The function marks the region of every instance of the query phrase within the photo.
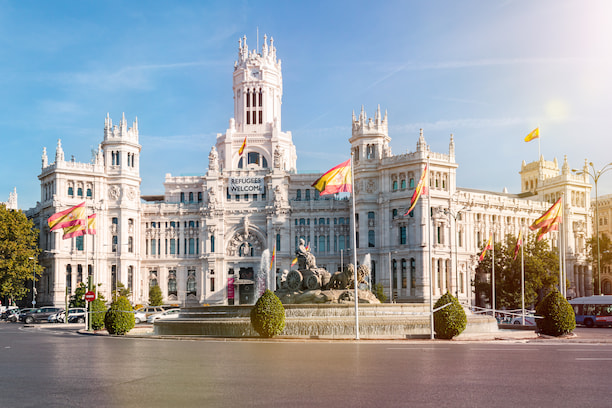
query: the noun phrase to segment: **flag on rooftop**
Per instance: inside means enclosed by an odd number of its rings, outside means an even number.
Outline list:
[[[539,127],[537,127],[524,138],[525,142],[529,142],[534,139],[536,139],[540,137],[540,134]]]
[[[352,192],[351,158],[348,160],[334,167],[325,173],[311,185],[320,192],[320,195],[333,194],[341,192]]]

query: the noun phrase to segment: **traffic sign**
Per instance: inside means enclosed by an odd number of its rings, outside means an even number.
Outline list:
[[[86,301],[90,302],[94,300],[95,300],[96,296],[95,292],[91,291],[87,291],[84,297]]]

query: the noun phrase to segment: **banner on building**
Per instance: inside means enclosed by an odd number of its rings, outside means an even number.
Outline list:
[[[264,181],[263,177],[230,177],[228,184],[228,191],[230,195],[249,194],[264,194]]]
[[[233,277],[229,277],[228,279],[228,283],[227,288],[228,299],[234,299],[234,279]]]

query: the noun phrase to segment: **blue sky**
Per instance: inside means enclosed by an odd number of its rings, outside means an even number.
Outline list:
[[[372,117],[378,105],[388,112],[392,151],[397,154],[415,150],[420,127],[433,151],[447,152],[450,133],[455,137],[459,186],[486,190],[520,192],[520,162],[537,160],[538,142],[525,143],[522,138],[536,126],[541,126],[541,152],[547,160],[567,156],[571,167],[581,167],[586,158],[599,168],[612,160],[612,1],[499,1],[485,0],[443,1],[177,1],[0,1],[0,141],[0,202],[17,186],[20,209],[31,208],[40,198],[39,176],[43,146],[53,162],[57,139],[61,139],[66,158],[89,163],[92,151],[102,141],[104,121],[107,111],[116,124],[124,111],[129,125],[138,116],[140,134],[142,194],[162,194],[165,174],[180,175],[204,174],[208,164],[208,153],[218,133],[224,133],[233,114],[232,73],[240,36],[246,35],[251,50],[257,45],[256,34],[272,36],[284,69],[283,130],[292,132],[298,155],[298,171],[324,171],[348,158],[352,110],[358,113],[362,105]],[[612,194],[612,171],[600,178],[599,194]]]

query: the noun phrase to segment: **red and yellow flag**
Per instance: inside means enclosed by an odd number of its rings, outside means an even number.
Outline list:
[[[536,139],[540,137],[539,127],[537,127],[524,138],[525,142],[529,142],[534,139]]]
[[[522,229],[519,233],[516,244],[514,250],[514,255],[513,260],[515,260],[519,251],[519,250],[523,243],[522,238]]]
[[[245,149],[246,145],[247,137],[245,136],[244,140],[238,152],[240,154],[238,155],[242,155]]]
[[[540,217],[536,220],[534,222],[529,228],[534,231],[539,229],[537,236],[537,240],[540,241],[547,232],[558,230],[560,221],[562,220],[562,196]]]
[[[81,224],[85,222],[85,201],[75,206],[63,211],[54,214],[48,218],[48,225],[51,231],[76,225]]]
[[[291,263],[291,267],[292,267],[298,262],[298,258],[297,257],[293,259]]]
[[[489,250],[493,249],[492,242],[493,235],[491,234],[489,237],[489,238],[485,247],[484,247],[483,251],[480,256],[479,259],[481,261],[483,260],[486,254],[487,250]]]
[[[351,160],[350,159],[330,169],[312,184],[312,187],[316,188],[320,193],[320,195],[333,194],[343,192],[352,192]]]
[[[63,228],[64,234],[62,237],[64,239],[68,239],[74,237],[81,236],[87,234],[91,235],[96,234],[96,214],[91,214],[93,215],[88,216],[87,220],[80,220],[79,219],[80,223],[67,227]]]
[[[411,203],[409,209],[405,212],[404,216],[406,216],[413,210],[416,205],[418,200],[421,195],[428,195],[428,166],[426,165],[424,169],[420,179],[416,187],[411,199]]]
[[[272,270],[274,265],[275,255],[275,246],[274,244],[272,255],[270,264],[270,268],[268,269]]]

